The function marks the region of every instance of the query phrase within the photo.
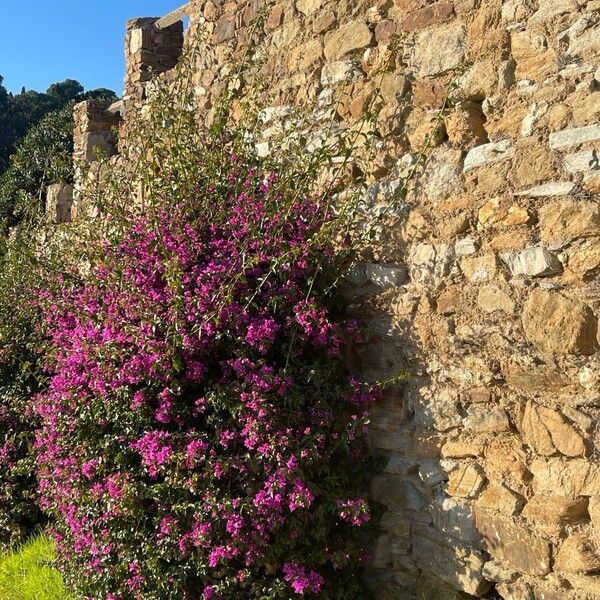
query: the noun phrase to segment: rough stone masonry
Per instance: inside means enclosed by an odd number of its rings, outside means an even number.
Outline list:
[[[270,94],[261,151],[268,155],[271,134],[295,105],[314,108],[314,119],[329,118],[348,129],[361,120],[375,89],[382,97],[376,126],[382,135],[373,164],[365,211],[375,213],[387,203],[421,150],[431,155],[417,184],[413,185],[397,218],[383,226],[370,260],[356,265],[347,281],[353,311],[372,327],[372,341],[358,350],[358,366],[364,376],[388,378],[408,368],[413,375],[406,385],[395,387],[374,410],[371,438],[372,450],[385,458],[386,467],[372,480],[372,498],[385,507],[369,575],[375,598],[402,598],[402,587],[424,574],[477,597],[493,589],[506,600],[578,600],[600,598],[600,350],[598,330],[600,302],[600,0],[199,0],[189,3],[190,36],[201,32],[209,43],[195,74],[196,109],[209,120],[232,66],[249,44],[258,44],[261,56],[260,76]],[[142,107],[151,73],[171,73],[184,42],[181,22],[162,28],[156,19],[135,19],[128,25],[126,93],[122,112],[125,118]],[[102,125],[89,132],[78,118],[76,149],[87,157],[90,132],[107,142]],[[453,81],[453,102],[440,117],[440,111]],[[98,123],[95,110],[78,108],[80,114]],[[267,18],[257,27],[257,18],[264,10]],[[432,132],[436,115],[442,126]]]

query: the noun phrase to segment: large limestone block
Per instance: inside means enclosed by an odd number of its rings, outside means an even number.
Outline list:
[[[600,540],[586,531],[581,531],[574,533],[567,538],[560,547],[556,557],[555,569],[560,572],[575,573],[588,573],[600,570]]]
[[[465,54],[466,38],[464,26],[459,22],[449,24],[426,29],[417,33],[411,62],[417,73],[417,77],[426,77],[446,72],[456,68],[462,63]]]
[[[559,452],[570,457],[583,456],[586,450],[582,435],[570,424],[560,412],[536,403],[529,400],[524,411],[521,426],[526,443],[536,450],[538,454],[549,456]]]
[[[475,526],[475,519],[471,504],[467,501],[454,498],[450,498],[440,494],[433,501],[430,511],[432,518],[433,524],[438,530],[463,542],[476,543],[480,541],[480,535]]]
[[[477,507],[475,511],[477,527],[481,534],[488,552],[496,559],[517,571],[533,575],[542,576],[550,572],[550,544],[544,540],[537,537],[523,526],[518,524],[511,519]]]
[[[530,294],[525,303],[522,318],[523,326],[527,340],[535,345],[544,354],[576,354],[589,355],[594,353],[597,349],[596,333],[597,329],[597,320],[589,307],[580,301],[573,299],[569,299],[554,291],[536,288]]]
[[[482,468],[476,463],[468,462],[463,464],[456,470],[451,473],[447,488],[448,493],[452,496],[463,498],[473,498],[477,497],[487,481]]]
[[[454,588],[479,597],[489,590],[491,584],[484,577],[482,572],[486,559],[484,553],[470,546],[459,542],[453,537],[445,535],[428,526],[419,524],[413,528],[413,558],[418,567],[423,571],[434,575]]]
[[[533,488],[536,494],[553,494],[569,498],[575,498],[579,496],[593,496],[600,495],[600,464],[596,461],[592,461],[582,458],[571,459],[567,460],[563,458],[553,457],[548,459],[536,458],[530,466],[530,470],[533,475]]]
[[[586,517],[588,503],[586,498],[576,498],[572,499],[546,494],[535,494],[528,502],[522,512],[522,516],[535,523],[537,526],[551,534],[558,533],[563,525],[575,523]]]
[[[539,218],[541,239],[545,244],[557,246],[570,242],[575,239],[580,238],[596,237],[600,236],[600,206],[597,201],[580,201],[564,199],[546,203],[539,209]]]
[[[526,79],[535,80],[540,80],[548,75],[557,69],[556,56],[555,50],[550,49],[548,39],[543,35],[534,33],[530,30],[519,31],[513,32],[511,36],[511,45],[512,55],[516,62],[516,76],[518,80]]]
[[[506,516],[513,516],[519,513],[524,504],[524,499],[513,491],[501,485],[492,485],[485,490],[477,501],[477,506],[481,508],[499,512]]]
[[[363,49],[370,45],[373,35],[367,25],[363,21],[355,20],[347,23],[325,37],[325,45],[324,50],[325,56],[328,61],[335,61],[354,51]]]

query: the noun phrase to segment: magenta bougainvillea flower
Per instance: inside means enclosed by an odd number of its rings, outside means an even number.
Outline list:
[[[122,237],[105,241],[103,254],[85,278],[68,282],[42,299],[45,316],[42,328],[52,347],[45,367],[50,377],[49,389],[35,400],[42,426],[37,435],[38,475],[43,508],[54,517],[61,567],[69,583],[85,597],[128,600],[292,598],[297,597],[362,598],[357,570],[364,549],[352,531],[368,522],[369,508],[363,497],[365,474],[364,416],[374,393],[349,378],[343,367],[341,348],[354,336],[357,329],[334,318],[331,300],[321,292],[329,282],[322,267],[332,260],[333,248],[315,235],[330,217],[320,203],[308,197],[283,198],[277,175],[247,167],[234,155],[226,177],[231,189],[183,202],[165,200],[162,208],[136,219]]]

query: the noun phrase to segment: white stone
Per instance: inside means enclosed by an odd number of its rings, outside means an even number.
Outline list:
[[[556,150],[571,146],[600,140],[600,122],[582,127],[566,129],[558,132],[551,133],[549,138],[550,146],[551,148]]]
[[[503,254],[501,257],[514,277],[520,276],[541,277],[556,275],[562,273],[562,265],[558,259],[546,249],[541,247],[531,247],[523,250],[515,254]]]
[[[496,143],[489,143],[472,148],[467,155],[464,164],[464,172],[483,166],[504,161],[510,159],[514,156],[514,149],[511,144],[510,140],[503,140]]]
[[[443,244],[438,244],[434,245],[425,243],[420,243],[414,249],[411,256],[411,274],[413,281],[421,283],[426,286],[436,288],[440,285],[444,277],[449,273],[455,257],[453,245]]]
[[[289,106],[275,106],[263,109],[259,114],[259,118],[263,124],[271,123],[271,121],[284,118],[288,116],[292,113],[292,108]]]
[[[417,76],[421,78],[446,72],[459,67],[463,60],[466,46],[466,37],[464,27],[459,21],[448,25],[444,25],[423,30],[416,34],[411,63],[417,69]]]
[[[422,178],[423,184],[423,193],[428,199],[436,201],[442,200],[450,196],[460,186],[462,174],[462,151],[442,147],[433,151],[427,162]]]
[[[479,248],[479,243],[475,238],[471,237],[466,237],[455,242],[454,247],[456,256],[459,257],[467,256],[475,254]]]
[[[271,143],[267,141],[259,143],[256,144],[256,148],[257,156],[263,158],[268,157],[271,153],[272,152]]]
[[[547,197],[566,196],[571,194],[575,187],[575,183],[571,182],[549,182],[515,193],[515,196],[526,197]]]
[[[563,166],[566,171],[573,174],[582,173],[587,173],[600,170],[600,164],[597,150],[586,150],[566,155],[563,159]]]
[[[531,106],[529,111],[522,121],[521,134],[524,137],[528,137],[533,134],[536,122],[547,113],[549,106],[548,102],[544,101],[539,103],[534,102]]]
[[[363,76],[356,62],[349,60],[339,60],[324,64],[321,74],[321,84],[325,86],[334,85],[341,82],[347,82],[355,80]]]
[[[366,263],[366,275],[369,281],[381,288],[388,288],[400,285],[406,281],[406,269],[399,265],[393,265],[374,263]]]

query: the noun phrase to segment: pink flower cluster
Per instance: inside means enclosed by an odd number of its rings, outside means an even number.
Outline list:
[[[339,355],[348,330],[335,322],[311,275],[332,249],[310,241],[328,216],[308,197],[283,206],[276,176],[238,165],[234,156],[229,191],[205,195],[134,220],[121,239],[105,242],[102,256],[85,279],[66,285],[42,299],[45,311],[43,331],[52,345],[46,366],[50,379],[49,389],[35,400],[42,426],[37,435],[38,475],[43,506],[55,519],[61,568],[83,596],[131,600],[149,597],[196,599],[200,589],[205,599],[253,598],[256,590],[287,590],[299,595],[323,594],[340,586],[346,575],[350,599],[362,550],[351,532],[369,519],[366,501],[358,499],[365,482],[359,464],[367,459],[361,430],[370,395],[347,378]]]

